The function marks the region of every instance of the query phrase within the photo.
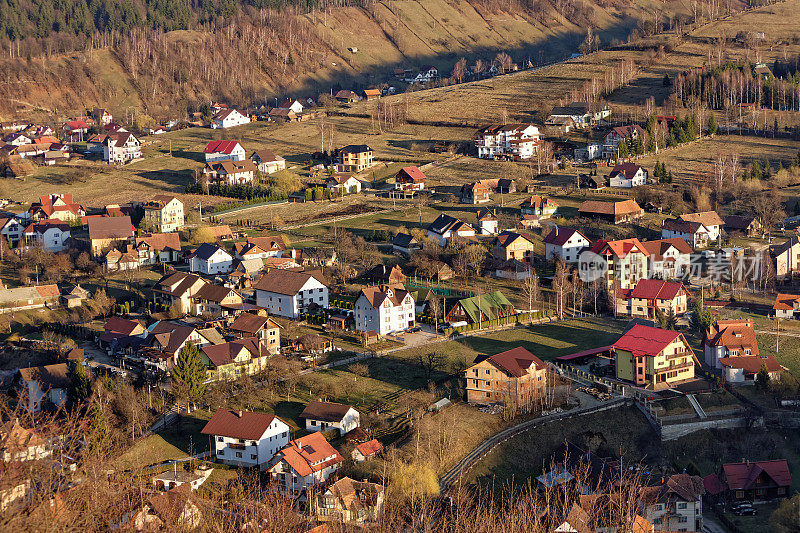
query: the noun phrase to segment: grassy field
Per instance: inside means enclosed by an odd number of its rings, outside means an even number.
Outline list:
[[[196,411],[190,415],[183,417],[181,424],[174,424],[162,432],[148,436],[139,440],[119,457],[116,462],[120,469],[142,467],[203,452],[209,449],[208,437],[200,433],[200,432],[212,414],[204,411]]]

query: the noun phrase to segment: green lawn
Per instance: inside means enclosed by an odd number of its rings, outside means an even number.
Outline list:
[[[203,452],[209,449],[208,437],[201,434],[200,432],[210,417],[210,413],[202,411],[196,411],[189,416],[185,416],[179,424],[173,424],[164,431],[139,440],[119,457],[117,463],[120,468],[133,468],[146,466]]]

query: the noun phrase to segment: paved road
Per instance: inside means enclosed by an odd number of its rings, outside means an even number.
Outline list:
[[[446,492],[457,480],[497,445],[518,434],[535,427],[563,419],[592,413],[601,410],[624,404],[625,399],[618,399],[598,404],[591,405],[525,421],[504,430],[487,439],[479,445],[439,479],[441,492]]]

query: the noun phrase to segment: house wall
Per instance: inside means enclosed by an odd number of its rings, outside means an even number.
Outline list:
[[[537,370],[533,366],[526,375],[518,378],[509,375],[492,364],[487,360],[474,365],[465,371],[467,402],[480,405],[499,404],[510,406],[517,406],[528,405],[537,401],[544,396],[546,384],[546,369]]]
[[[661,503],[654,505],[647,506],[645,512],[645,517],[654,527],[654,531],[677,531],[698,532],[702,531],[702,517],[703,509],[701,500],[691,501],[678,500],[667,503]]]
[[[343,435],[359,427],[360,423],[360,414],[356,410],[351,408],[345,415],[341,422],[329,422],[310,419],[306,419],[306,430],[310,432],[327,431],[331,429],[335,429],[339,430],[339,434]]]
[[[315,279],[311,277],[296,295],[288,295],[276,293],[259,289],[256,289],[256,301],[257,305],[269,309],[270,314],[275,314],[279,316],[291,318],[297,318],[301,310],[305,310],[311,301],[323,308],[328,308],[329,292],[327,287]]]
[[[194,273],[198,272],[205,275],[210,275],[228,273],[232,270],[233,257],[222,249],[215,252],[207,261],[197,257],[190,258],[190,271]]]
[[[380,335],[406,330],[415,324],[414,301],[409,294],[400,305],[395,306],[390,303],[389,307],[381,306],[376,310],[362,293],[356,301],[355,310],[355,322],[357,331],[374,331]]]
[[[289,443],[289,426],[276,419],[270,425],[261,437],[257,440],[246,440],[223,436],[213,436],[216,459],[225,464],[248,467],[266,465],[276,454]]]

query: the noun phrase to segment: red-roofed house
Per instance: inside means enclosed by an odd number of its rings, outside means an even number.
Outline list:
[[[750,461],[724,464],[721,472],[704,478],[704,485],[709,492],[731,501],[740,500],[756,501],[787,497],[792,481],[787,461],[782,459],[764,461]]]
[[[272,460],[276,453],[288,444],[290,428],[284,421],[274,415],[227,409],[218,409],[202,430],[202,433],[209,436],[213,443],[211,449],[215,450],[215,456],[219,462],[231,465],[249,467],[255,466],[264,467]]]
[[[53,194],[46,196],[41,196],[38,202],[34,202],[28,210],[32,220],[36,221],[40,220],[53,218],[67,222],[78,221],[85,215],[85,211],[83,207],[74,201],[72,194]]]
[[[590,250],[606,260],[604,277],[608,288],[612,288],[616,281],[621,289],[629,289],[634,287],[639,280],[647,277],[647,260],[650,253],[637,238],[632,238],[612,241],[598,240]],[[589,259],[597,256],[589,256]]]
[[[559,206],[559,204],[546,196],[534,195],[524,201],[521,206],[521,214],[526,215],[535,215],[541,218],[549,218],[555,213]]]
[[[609,175],[609,183],[611,187],[626,188],[631,188],[647,184],[648,172],[644,168],[634,163],[622,163],[615,166]]]
[[[354,462],[362,462],[373,456],[382,452],[383,450],[383,446],[376,438],[371,440],[357,445],[351,453]]]
[[[549,260],[559,257],[566,263],[574,263],[578,262],[580,253],[584,248],[588,248],[592,245],[591,241],[582,233],[578,230],[569,228],[560,228],[556,225],[544,239],[545,247],[545,258]]]
[[[69,225],[58,219],[48,219],[33,223],[26,227],[23,233],[26,247],[35,246],[41,246],[52,252],[60,252],[67,249],[68,245],[66,241],[70,238],[71,234]]]
[[[479,356],[471,367],[465,370],[467,402],[480,405],[497,404],[515,410],[528,411],[545,396],[547,365],[521,346],[513,349],[490,356]]]
[[[426,177],[422,171],[417,166],[411,166],[407,167],[404,167],[394,176],[395,180],[395,190],[412,191],[420,191],[424,189],[424,184]]]
[[[330,445],[321,432],[315,432],[290,442],[275,456],[272,465],[269,469],[271,480],[278,485],[281,491],[285,493],[300,494],[308,488],[318,484],[324,484],[327,480],[340,466],[344,459],[338,451]]]
[[[664,279],[677,277],[682,275],[690,268],[692,249],[686,241],[678,236],[673,238],[642,242],[642,244],[649,254],[648,259],[648,270],[651,276],[657,276]]]
[[[226,109],[221,109],[214,114],[211,121],[211,129],[221,129],[228,128],[250,123],[251,119],[233,108],[224,108]]]
[[[705,334],[703,342],[705,364],[714,369],[721,369],[720,359],[744,356],[759,356],[759,350],[752,319],[744,319],[742,320],[721,320],[709,327]]]
[[[779,293],[776,297],[773,307],[774,315],[778,318],[794,318],[800,310],[800,295],[796,295]]]
[[[676,316],[684,314],[687,309],[687,301],[688,293],[681,283],[667,281],[656,279],[641,279],[636,284],[634,288],[618,292],[617,307],[617,313],[643,318],[654,319],[661,314],[665,315],[671,310]]]
[[[779,380],[783,368],[772,355],[748,355],[750,356],[727,357],[719,359],[719,363],[722,369],[722,376],[726,383],[742,383],[755,381],[758,374],[762,368],[766,368],[770,380]]]
[[[226,160],[241,161],[245,159],[246,154],[245,150],[238,141],[228,140],[215,140],[208,143],[204,150],[205,160],[207,162]]]
[[[665,330],[653,327],[637,324],[622,336],[614,345],[616,356],[616,374],[617,378],[632,382],[636,385],[655,390],[669,388],[673,384],[694,378],[694,354],[687,340],[680,332]]]
[[[87,123],[83,120],[72,120],[65,123],[64,128],[65,133],[69,135],[71,139],[75,136],[77,136],[79,140],[82,140],[88,131],[89,127]]]

